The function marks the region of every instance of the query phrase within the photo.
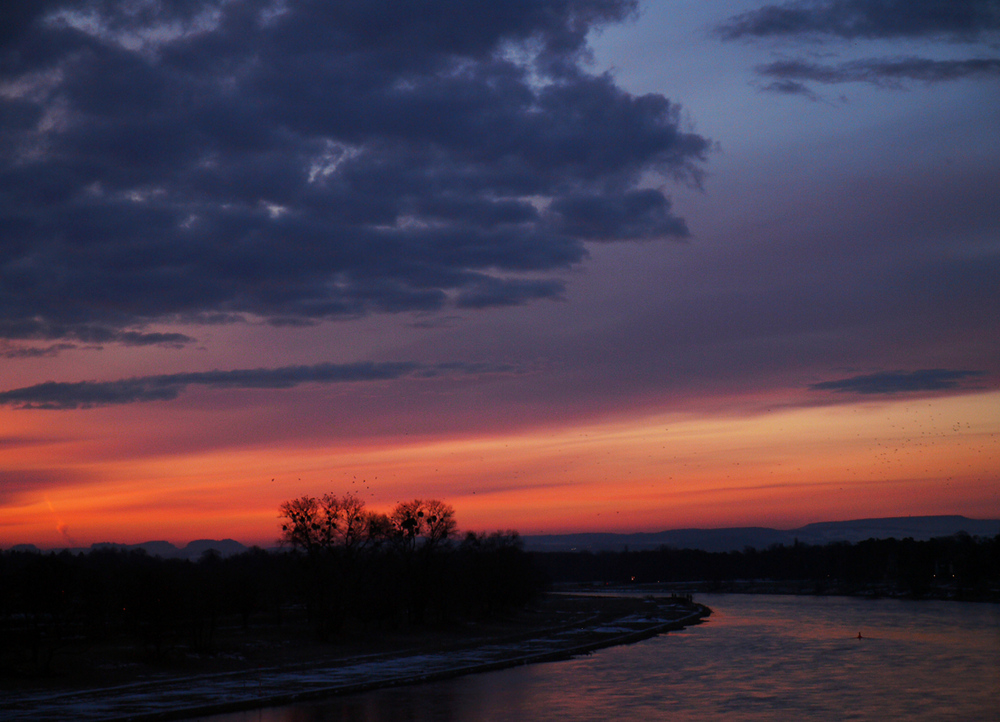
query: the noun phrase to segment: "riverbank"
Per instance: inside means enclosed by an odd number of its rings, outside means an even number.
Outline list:
[[[173,720],[282,704],[397,685],[408,684],[572,657],[610,646],[631,643],[700,622],[711,610],[678,597],[622,598],[573,594],[551,594],[513,619],[490,625],[475,625],[439,632],[399,633],[347,638],[337,645],[302,644],[268,648],[268,639],[249,639],[209,657],[188,659],[171,669],[120,670],[104,679],[116,679],[116,683],[94,684],[94,670],[78,670],[59,679],[5,687],[0,714],[5,720],[53,721],[58,720]]]
[[[1000,589],[982,588],[978,589],[958,588],[954,586],[933,586],[921,588],[917,591],[902,588],[892,583],[848,584],[832,581],[748,579],[720,581],[703,581],[622,585],[595,585],[591,587],[632,593],[665,594],[744,594],[810,596],[837,596],[867,599],[885,598],[907,600],[926,600],[960,602],[1000,603]]]

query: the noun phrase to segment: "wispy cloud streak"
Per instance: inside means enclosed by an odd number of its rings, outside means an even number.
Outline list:
[[[904,39],[955,44],[985,44],[984,50],[994,53],[1000,34],[1000,3],[995,0],[821,0],[817,2],[791,2],[769,5],[731,18],[715,28],[716,35],[724,40],[779,38],[791,41],[887,41]],[[906,80],[933,83],[1000,76],[1000,58],[983,56],[963,59],[935,59],[923,57],[869,58],[831,65],[823,65],[799,59],[785,60],[757,66],[756,73],[774,82],[760,86],[761,90],[818,99],[803,81],[827,84],[862,82],[882,87],[899,88]]]
[[[252,369],[220,370],[147,376],[112,381],[46,382],[0,393],[0,403],[22,409],[41,409],[62,410],[175,399],[189,386],[201,386],[219,389],[288,389],[306,383],[324,384],[385,381],[406,378],[431,378],[445,375],[517,372],[513,366],[498,364],[451,362],[438,364],[423,364],[411,362],[361,362],[346,364],[324,364]]]
[[[768,5],[731,18],[716,29],[717,34],[726,39],[799,36],[804,35],[833,36],[851,39],[883,39],[905,37],[944,37],[958,42],[978,39],[985,35],[1000,31],[1000,4],[994,0],[822,0],[807,2],[799,1]]]
[[[755,71],[763,76],[776,78],[779,85],[769,89],[786,92],[793,87],[786,84],[808,81],[830,84],[853,82],[862,82],[884,87],[902,87],[902,81],[908,80],[930,83],[951,81],[963,78],[1000,77],[1000,58],[985,58],[962,60],[933,60],[921,58],[904,58],[889,60],[867,60],[855,61],[829,66],[799,60],[781,61],[758,66]]]
[[[960,387],[962,381],[982,375],[982,372],[969,370],[926,369],[909,372],[899,371],[883,372],[812,384],[809,388],[816,391],[829,391],[867,395],[904,393],[926,391],[943,391]]]

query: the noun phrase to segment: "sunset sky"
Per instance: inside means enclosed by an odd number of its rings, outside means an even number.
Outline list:
[[[355,492],[377,511],[414,497],[440,498],[455,506],[460,528],[535,533],[738,526],[793,527],[817,521],[933,513],[1000,519],[1000,2],[989,0],[646,1],[608,0],[174,0],[16,0],[0,6],[0,543],[49,547],[226,537],[269,546],[277,540],[279,503],[303,495]]]

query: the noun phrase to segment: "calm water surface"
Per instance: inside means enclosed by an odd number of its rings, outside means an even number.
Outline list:
[[[214,722],[317,722],[327,720],[358,722],[509,722],[529,720],[684,720],[688,719],[793,720],[1000,720],[1000,605],[748,595],[699,595],[696,599],[710,606],[715,613],[702,625],[626,647],[609,648],[575,660],[535,665],[429,684],[378,691],[316,703],[205,718]]]

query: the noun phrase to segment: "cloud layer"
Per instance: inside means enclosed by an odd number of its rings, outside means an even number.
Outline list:
[[[448,374],[504,373],[516,370],[509,366],[456,362],[429,365],[410,362],[360,362],[345,364],[329,363],[303,366],[176,373],[132,378],[113,381],[46,382],[0,393],[0,405],[9,405],[23,409],[72,409],[174,399],[186,388],[193,385],[219,389],[287,389],[306,383],[326,384],[393,380],[407,377],[430,378]]]
[[[953,40],[967,41],[1000,31],[1000,4],[995,0],[823,0],[801,1],[769,5],[731,18],[717,29],[718,34],[726,39],[807,35],[832,36],[850,39],[883,39],[905,37],[946,37]]]
[[[829,391],[867,395],[952,390],[960,387],[962,381],[982,375],[982,372],[965,370],[931,369],[925,369],[910,372],[896,371],[863,375],[837,380],[812,384],[809,389],[820,391]]]
[[[831,66],[796,60],[775,62],[757,67],[755,71],[766,77],[775,78],[775,83],[766,89],[782,92],[798,92],[802,81],[810,81],[825,84],[835,84],[849,82],[861,82],[883,87],[902,87],[903,82],[908,80],[930,83],[956,80],[961,78],[1000,77],[1000,58],[992,58],[961,60],[933,60],[921,58],[904,58],[892,60],[866,60],[843,63]]]
[[[715,28],[716,34],[725,40],[774,38],[824,40],[828,39],[883,41],[904,39],[965,44],[995,41],[990,49],[995,50],[995,42],[1000,36],[1000,3],[996,0],[820,0],[815,2],[788,2],[778,5],[770,5],[733,17]],[[758,66],[755,72],[773,81],[760,87],[764,90],[816,98],[805,81],[827,84],[862,82],[884,87],[902,87],[903,81],[940,82],[968,78],[1000,77],[1000,57],[980,57],[957,59],[936,59],[920,57],[870,58],[824,66],[803,59],[785,60]]]
[[[504,3],[277,0],[117,3],[94,0],[5,3],[0,69],[0,221],[5,229],[0,258],[0,338],[163,343],[188,341],[143,336],[149,322],[256,316],[278,323],[356,316],[371,312],[511,305],[562,294],[553,272],[583,260],[586,241],[680,237],[688,231],[662,191],[639,184],[651,172],[696,183],[709,142],[680,126],[678,106],[659,95],[632,96],[609,77],[587,72],[587,33],[601,24],[626,20],[636,11],[633,0],[518,0]]]

